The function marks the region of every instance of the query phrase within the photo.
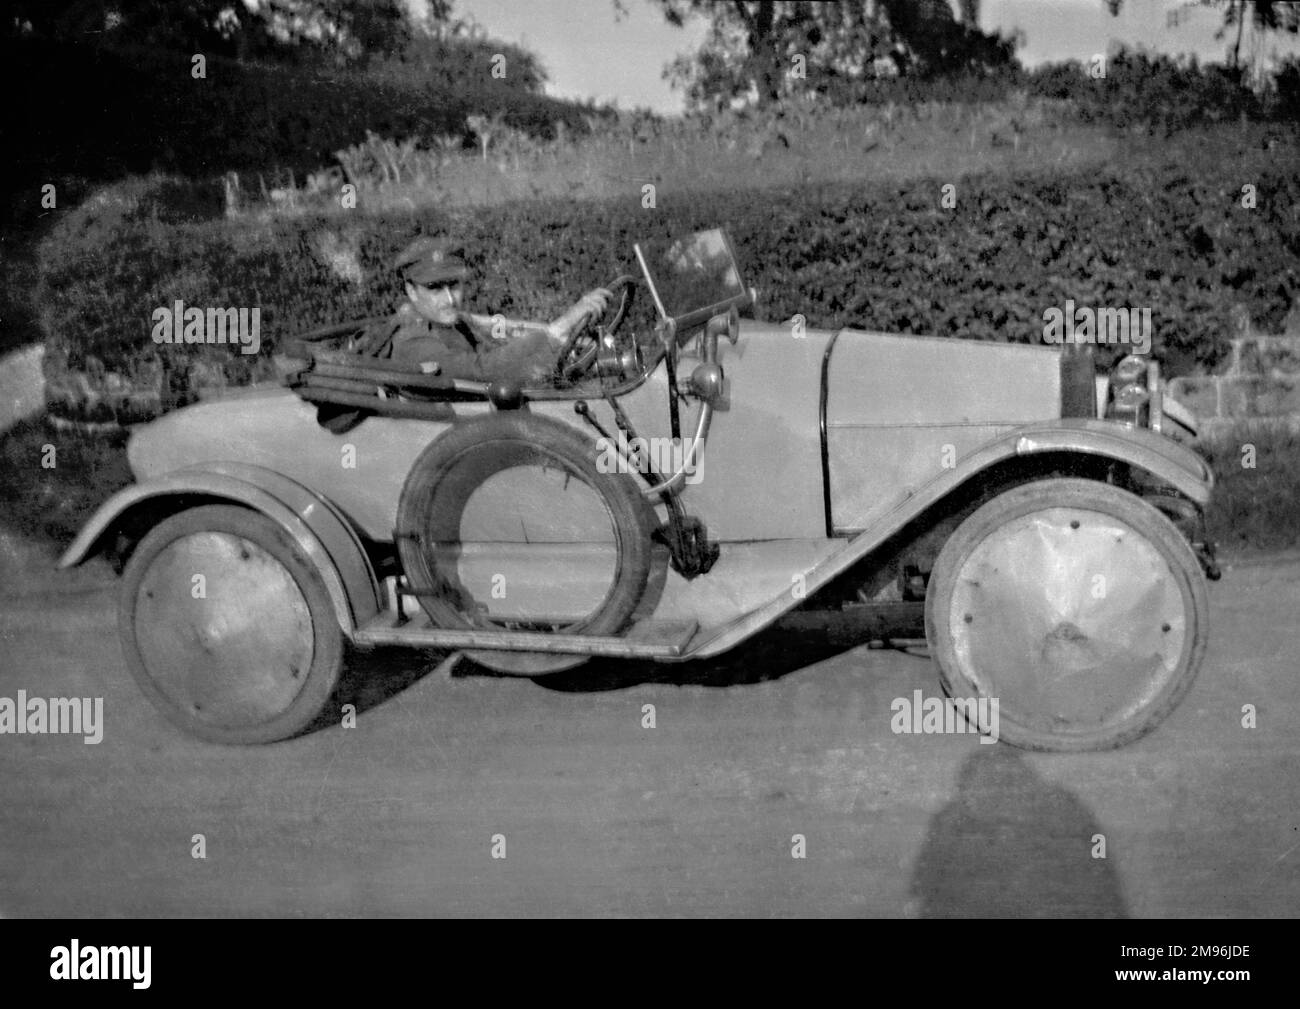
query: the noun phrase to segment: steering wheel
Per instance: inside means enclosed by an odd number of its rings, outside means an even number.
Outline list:
[[[596,324],[601,320],[593,316],[587,316],[574,330],[566,340],[558,355],[555,368],[555,377],[558,382],[571,382],[589,371],[596,358],[601,338],[612,336],[622,324],[634,297],[634,290],[638,282],[634,276],[624,274],[619,276],[604,287],[613,294],[622,290],[618,306],[608,325],[602,326]]]

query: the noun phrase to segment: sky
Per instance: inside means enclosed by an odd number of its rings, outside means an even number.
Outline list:
[[[617,14],[613,0],[455,0],[454,11],[478,22],[494,37],[520,44],[538,54],[550,77],[548,92],[558,97],[611,101],[626,109],[644,105],[667,115],[682,111],[682,99],[662,78],[663,67],[679,54],[697,49],[707,29],[701,20],[676,29],[666,22],[658,5],[647,0],[624,0],[626,15]],[[1214,40],[1222,13],[1178,0],[1126,0],[1120,17],[1110,17],[1101,0],[983,0],[981,18],[984,30],[1021,31],[1026,39],[1017,55],[1025,65],[1072,58],[1085,61],[1119,41],[1167,52],[1191,52],[1204,59],[1222,60],[1229,40]],[[1294,36],[1285,36],[1286,41],[1265,40],[1268,49],[1281,45],[1289,52],[1300,52]],[[1253,50],[1248,31],[1242,54]],[[1167,15],[1178,13],[1178,23],[1171,26]],[[407,0],[417,8],[424,0]]]
[[[1017,52],[1022,63],[1029,67],[1041,62],[1071,59],[1085,60],[1093,53],[1106,52],[1112,43],[1135,44],[1162,52],[1195,54],[1203,61],[1221,62],[1232,40],[1213,38],[1222,25],[1222,10],[1180,0],[1125,0],[1119,16],[1111,17],[1101,0],[983,0],[981,11],[982,28],[1006,33],[1018,28],[1026,34],[1026,44]],[[1242,45],[1243,60],[1259,44],[1271,49],[1280,45],[1287,52],[1299,52],[1294,36],[1256,38],[1247,26]]]
[[[624,0],[626,15],[619,15],[612,0],[456,0],[453,10],[461,16],[470,16],[495,37],[518,43],[538,54],[549,76],[548,93],[557,97],[614,101],[624,109],[646,106],[662,113],[681,112],[682,100],[661,77],[663,69],[679,52],[695,50],[703,40],[707,26],[702,20],[682,30],[669,25],[658,8],[643,0]]]

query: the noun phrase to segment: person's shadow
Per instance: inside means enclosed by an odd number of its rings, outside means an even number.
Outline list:
[[[1128,918],[1118,874],[1112,864],[1113,850],[1107,850],[1107,858],[1094,858],[1095,835],[1106,833],[1087,807],[1069,791],[1044,781],[1029,765],[1021,753],[1005,744],[977,746],[960,770],[957,796],[933,817],[911,877],[909,911],[920,917],[1003,917],[1008,918],[1089,917]],[[1116,839],[1106,836],[1108,846]]]

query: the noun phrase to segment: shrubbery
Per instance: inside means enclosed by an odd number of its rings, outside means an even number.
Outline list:
[[[1226,121],[1300,118],[1300,104],[1293,100],[1294,80],[1299,65],[1293,58],[1281,64],[1273,78],[1272,87],[1260,95],[1250,88],[1243,76],[1226,67],[1140,51],[1122,51],[1107,60],[1104,78],[1092,79],[1084,65],[1070,62],[1045,65],[1026,75],[1025,86],[1030,93],[1045,98],[1070,100],[1084,121],[1105,123],[1123,129],[1137,128],[1166,135],[1182,130]]]
[[[1262,549],[1294,549],[1300,546],[1300,523],[1297,519],[1297,504],[1300,500],[1300,434],[1281,426],[1256,425],[1242,428],[1231,439],[1209,440],[1201,446],[1216,476],[1215,492],[1207,512],[1208,534],[1222,550],[1233,553]],[[1255,448],[1256,464],[1252,467],[1243,466],[1242,446],[1248,443]]]
[[[802,313],[810,325],[1033,342],[1041,339],[1044,309],[1072,300],[1078,305],[1151,307],[1155,326],[1155,354],[1179,371],[1214,362],[1226,348],[1231,304],[1242,301],[1260,326],[1278,328],[1300,286],[1300,177],[1262,161],[1189,166],[1173,161],[1161,166],[1061,175],[962,180],[955,210],[940,207],[940,182],[713,193],[661,193],[657,211],[642,210],[638,196],[602,205],[561,201],[388,216],[351,212],[277,219],[163,224],[156,201],[88,203],[62,221],[41,248],[42,314],[52,367],[150,375],[160,362],[181,399],[191,392],[195,364],[236,384],[271,374],[269,356],[284,337],[320,324],[388,312],[401,294],[388,262],[415,233],[453,233],[463,239],[477,288],[472,300],[482,310],[551,318],[581,292],[632,268],[631,242],[722,223],[730,228],[750,281],[760,289],[764,317],[776,320]],[[254,358],[220,347],[153,345],[150,313],[179,299],[191,306],[260,307],[262,353]],[[1257,186],[1257,209],[1241,207],[1241,179]]]
[[[1245,76],[1221,65],[1138,50],[1119,50],[1106,60],[1104,77],[1093,77],[1088,65],[1075,61],[1047,63],[1028,71],[1015,64],[997,70],[930,78],[905,76],[857,80],[840,79],[808,80],[808,90],[819,92],[834,104],[902,105],[911,106],[926,102],[975,104],[1005,101],[1020,92],[1032,97],[1070,101],[1082,120],[1167,135],[1179,130],[1244,118],[1252,120],[1300,120],[1300,61],[1291,56],[1277,67],[1263,92],[1253,90]]]

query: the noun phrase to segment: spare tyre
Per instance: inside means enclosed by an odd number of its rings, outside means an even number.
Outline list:
[[[404,484],[398,508],[397,543],[403,569],[425,612],[437,627],[505,629],[613,636],[625,628],[644,595],[652,565],[654,514],[631,474],[600,472],[596,440],[555,420],[512,410],[457,424],[429,445],[417,459]],[[566,670],[586,660],[581,656],[541,653],[473,651],[472,659],[501,672],[529,675]]]

